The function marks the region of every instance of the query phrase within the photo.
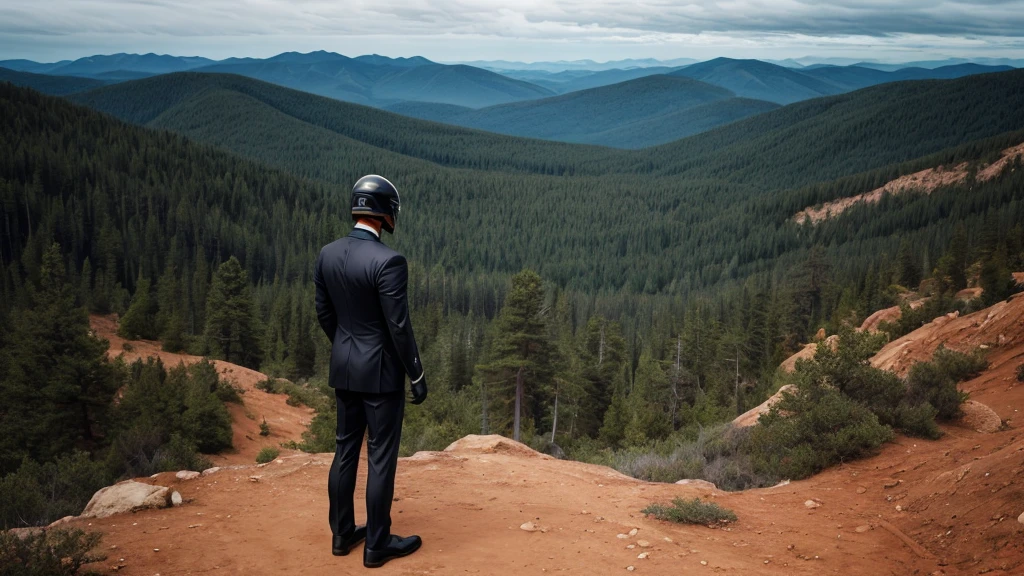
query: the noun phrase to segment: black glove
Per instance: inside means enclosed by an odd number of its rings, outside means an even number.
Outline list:
[[[423,376],[418,383],[412,385],[410,402],[414,405],[419,405],[426,399],[428,392],[425,376]]]

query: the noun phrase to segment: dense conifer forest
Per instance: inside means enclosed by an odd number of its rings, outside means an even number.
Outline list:
[[[501,433],[581,459],[660,449],[732,417],[765,399],[779,384],[775,367],[822,328],[837,333],[913,290],[934,297],[931,311],[968,310],[1004,298],[1015,288],[1009,274],[1024,267],[1024,174],[1018,159],[993,180],[964,182],[925,194],[894,195],[816,225],[794,222],[791,216],[809,205],[873,189],[894,177],[939,164],[969,162],[972,172],[1024,138],[1024,113],[1013,97],[1024,89],[1024,72],[1010,72],[951,81],[892,84],[790,106],[663,147],[629,152],[512,138],[413,120],[236,77],[178,74],[105,87],[74,99],[123,120],[27,89],[0,83],[0,274],[0,473],[5,493],[31,493],[25,487],[53,481],[52,500],[5,502],[0,519],[5,526],[31,524],[72,512],[84,494],[118,477],[203,465],[201,456],[231,444],[224,401],[234,396],[207,363],[187,369],[105,360],[105,344],[88,333],[87,314],[118,313],[124,337],[161,339],[165,348],[225,359],[316,388],[324,386],[328,349],[312,312],[311,266],[321,246],[350,230],[348,187],[363,173],[382,173],[404,193],[398,234],[385,240],[410,257],[414,324],[431,386],[431,400],[407,411],[403,451],[439,447],[467,433]],[[923,407],[924,392],[897,415],[872,407],[851,409],[864,423],[866,445],[884,440],[893,428],[930,436],[936,414]],[[302,448],[333,451],[332,409],[317,416]],[[984,301],[961,303],[951,296],[972,282],[985,287]],[[782,475],[777,463],[763,462],[758,469]],[[851,339],[855,364],[866,346]],[[761,446],[773,445],[780,437],[756,436]],[[815,461],[800,472],[829,464]]]

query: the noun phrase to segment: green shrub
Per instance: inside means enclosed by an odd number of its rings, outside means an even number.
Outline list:
[[[1016,374],[1016,379],[1021,382],[1024,382],[1024,363],[1023,363],[1017,367]]]
[[[271,432],[269,424],[265,421],[265,416],[259,426],[260,432],[258,433],[262,436],[269,436]]]
[[[75,576],[81,574],[82,565],[106,559],[91,553],[99,544],[103,535],[97,533],[87,533],[78,529],[68,529],[56,528],[22,536],[6,531],[0,533],[0,576]],[[97,574],[94,572],[87,572],[83,574]]]
[[[269,377],[265,379],[257,382],[254,386],[257,389],[267,393],[274,394],[280,393],[277,387],[277,380],[273,378]]]
[[[751,431],[750,451],[759,472],[782,478],[798,479],[805,478],[830,466],[867,455],[894,436],[891,428],[882,424],[874,413],[862,404],[831,388],[798,387],[796,394],[785,394],[759,422]]]
[[[268,446],[261,449],[256,458],[257,464],[262,464],[274,461],[280,454],[280,450],[276,447]]]
[[[0,528],[6,529],[20,527],[46,525],[65,516],[79,514],[96,491],[112,483],[114,476],[108,473],[102,462],[92,461],[87,453],[77,451],[60,457],[53,462],[43,464],[26,459],[18,469],[0,479]]]
[[[737,428],[728,423],[709,427],[698,427],[694,437],[686,438],[684,434],[677,434],[669,452],[661,453],[654,451],[619,451],[613,456],[611,465],[622,473],[647,481],[673,483],[681,479],[699,479],[711,482],[722,490],[737,490],[774,485],[780,478],[756,470],[747,446],[751,428]]]
[[[245,391],[232,382],[222,378],[216,387],[215,392],[219,400],[223,402],[229,402],[237,404],[243,404],[242,395]]]
[[[643,514],[649,514],[660,520],[682,523],[711,526],[717,523],[735,522],[738,518],[731,510],[724,508],[713,502],[704,502],[697,498],[689,500],[676,497],[671,505],[653,504],[642,510]]]

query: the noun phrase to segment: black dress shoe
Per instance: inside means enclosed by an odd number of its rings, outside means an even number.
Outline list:
[[[423,543],[419,536],[412,536],[403,538],[392,534],[388,543],[383,549],[377,550],[372,550],[369,548],[364,548],[364,566],[368,568],[374,568],[382,566],[387,562],[393,559],[410,555],[419,549]]]
[[[343,556],[348,555],[352,547],[353,547],[366,538],[366,525],[356,527],[352,535],[347,538],[338,535],[333,536],[332,549],[332,554],[336,556]]]

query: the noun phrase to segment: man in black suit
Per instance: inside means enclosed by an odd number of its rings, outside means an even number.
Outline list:
[[[393,234],[400,206],[399,194],[393,184],[383,177],[372,175],[360,179],[353,188],[351,213],[356,225],[351,234],[324,246],[315,264],[316,308],[319,322],[332,344],[328,384],[335,390],[337,405],[336,454],[329,474],[330,524],[333,536],[332,553],[344,556],[365,537],[364,566],[377,568],[392,559],[412,554],[422,545],[419,536],[403,538],[390,533],[390,517],[405,401],[405,377],[411,377],[411,403],[420,404],[427,396],[426,382],[410,320],[407,296],[408,266],[404,257],[380,242],[381,229]],[[369,475],[366,489],[367,525],[355,526],[353,500],[360,449],[367,429]]]

